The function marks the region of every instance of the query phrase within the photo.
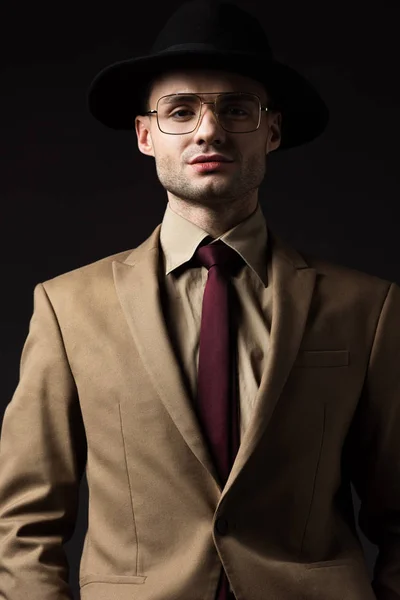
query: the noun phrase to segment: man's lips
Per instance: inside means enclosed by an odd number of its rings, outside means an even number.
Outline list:
[[[190,165],[195,171],[200,172],[208,171],[213,170],[220,170],[226,168],[227,168],[234,163],[230,162],[214,161],[211,161],[207,162],[200,162],[194,163]]]
[[[207,154],[203,154],[195,157],[190,161],[190,164],[201,162],[232,162],[232,160],[228,157],[221,154],[213,154],[205,155]]]

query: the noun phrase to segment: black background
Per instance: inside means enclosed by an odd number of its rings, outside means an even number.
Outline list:
[[[135,132],[115,132],[96,122],[86,109],[86,89],[98,70],[120,59],[146,54],[156,34],[181,2],[139,3],[116,0],[108,3],[39,2],[21,3],[16,1],[1,8],[0,136],[1,258],[2,279],[0,348],[2,364],[1,415],[12,396],[19,379],[19,360],[33,308],[33,287],[39,282],[117,252],[135,247],[147,238],[163,217],[168,196],[157,180],[153,159],[138,152]],[[400,283],[400,256],[398,238],[400,91],[398,72],[400,5],[396,0],[368,4],[360,0],[259,2],[248,0],[243,5],[263,23],[277,58],[299,70],[317,87],[331,110],[331,122],[322,137],[306,146],[269,156],[267,175],[258,195],[268,225],[297,249]],[[85,477],[81,486],[81,505],[74,537],[65,545],[71,567],[70,581],[77,599],[79,562],[86,525],[87,486]],[[371,574],[377,551],[360,533]]]

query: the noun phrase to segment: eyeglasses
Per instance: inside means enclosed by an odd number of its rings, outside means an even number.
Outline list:
[[[214,101],[204,102],[199,95],[192,93],[180,93],[167,95],[158,99],[156,110],[148,110],[145,114],[149,115],[156,114],[158,126],[161,132],[173,135],[181,135],[193,132],[197,127],[200,121],[203,104],[213,105],[213,111],[218,123],[228,132],[237,133],[248,133],[258,129],[261,121],[261,111],[268,111],[268,107],[262,105],[259,97],[255,94],[235,92],[218,93]],[[201,95],[216,95],[210,92]]]

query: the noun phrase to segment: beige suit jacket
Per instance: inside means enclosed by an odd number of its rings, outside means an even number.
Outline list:
[[[214,600],[222,561],[237,600],[400,600],[400,288],[394,283],[318,259],[303,256],[268,230],[274,287],[271,343],[252,415],[226,486],[221,489],[197,423],[162,317],[157,280],[160,224],[141,245],[36,285],[34,292],[34,310],[21,359],[20,382],[4,414],[0,450],[0,600],[70,600],[67,559],[62,546],[73,534],[78,507],[80,477],[86,467],[89,494],[88,525],[80,568],[81,600]],[[380,551],[372,588],[353,520],[350,479],[362,499],[360,526]]]

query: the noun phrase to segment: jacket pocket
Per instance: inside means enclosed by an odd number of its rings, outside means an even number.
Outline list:
[[[146,580],[147,576],[136,576],[114,575],[88,574],[82,575],[79,579],[79,583],[80,587],[84,586],[91,583],[118,583],[139,584],[143,584]]]
[[[353,558],[349,558],[345,559],[338,559],[334,560],[320,561],[308,563],[304,563],[305,569],[313,569],[328,568],[335,567],[350,566],[354,566],[358,562]]]
[[[310,600],[335,600],[339,598],[349,600],[377,600],[371,585],[370,578],[365,563],[356,559],[349,558],[343,559],[317,562],[304,564],[305,569],[301,576],[301,581],[305,590],[304,597]]]
[[[340,350],[307,350],[299,351],[293,366],[296,367],[331,367],[348,366],[350,353],[345,348]]]

